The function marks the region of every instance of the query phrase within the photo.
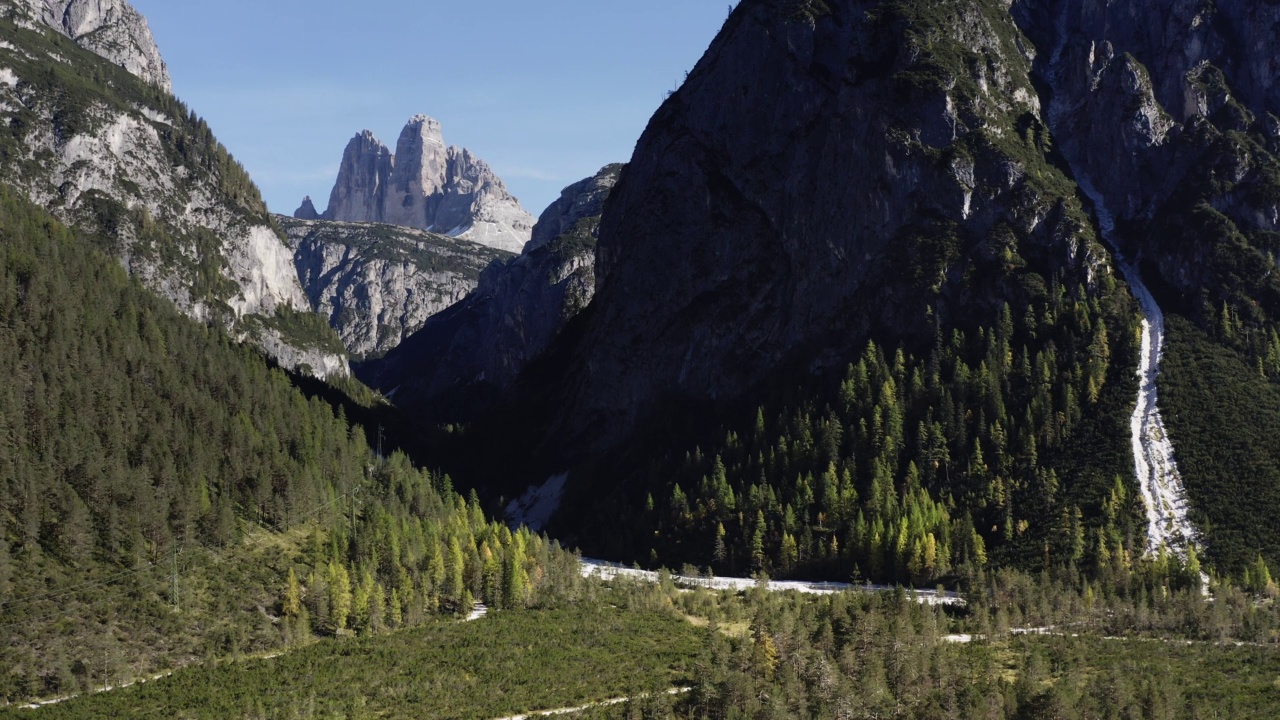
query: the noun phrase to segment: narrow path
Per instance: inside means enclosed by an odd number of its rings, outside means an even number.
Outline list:
[[[118,685],[112,685],[83,692],[59,697],[36,701],[19,706],[20,709],[36,710],[43,707],[57,704],[83,696],[100,694],[130,687],[136,685],[163,679],[173,674],[177,670],[170,670],[150,676],[124,682]]]
[[[610,699],[575,707],[550,710],[536,711],[524,714],[494,719],[498,720],[530,720],[537,717],[547,717],[574,714],[596,708],[614,706],[638,699],[643,696],[633,696]],[[665,694],[673,696],[691,692],[693,688],[682,687],[668,689]]]
[[[1036,628],[1014,628],[1009,630],[1009,635],[1018,636],[1044,636],[1070,638],[1084,638],[1115,642],[1144,642],[1191,646],[1198,645],[1208,645],[1218,647],[1252,647],[1274,649],[1280,647],[1274,644],[1240,641],[1221,641],[1132,636],[1106,636],[1063,631],[1045,627]],[[966,644],[987,639],[985,635],[961,634],[942,635],[942,642],[957,644]]]
[[[795,591],[800,593],[824,595],[849,591],[866,592],[892,592],[898,588],[881,585],[856,585],[848,583],[795,581],[769,581],[767,590],[771,592]],[[659,573],[629,568],[619,564],[586,558],[581,558],[581,570],[583,577],[607,579],[618,577],[626,577],[648,582],[659,582]],[[713,577],[696,577],[672,575],[672,581],[683,587],[704,587],[709,589],[745,591],[757,586],[757,581],[749,578]],[[959,593],[933,590],[914,590],[910,593],[919,603],[933,605],[965,605],[964,599]]]

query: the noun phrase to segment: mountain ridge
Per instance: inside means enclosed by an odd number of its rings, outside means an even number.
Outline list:
[[[440,233],[518,254],[528,240],[534,221],[488,166],[467,149],[445,145],[440,122],[421,114],[410,118],[399,137],[394,155],[369,129],[357,134],[347,145],[323,219],[350,222],[380,222]]]
[[[272,223],[256,186],[204,122],[160,85],[140,79],[112,60],[103,59],[31,18],[27,5],[8,1],[9,19],[0,20],[0,62],[8,79],[0,85],[0,110],[10,119],[0,137],[0,161],[9,182],[64,221],[86,227],[133,274],[196,320],[223,324],[244,338],[256,341],[288,367],[307,366],[320,375],[348,375],[347,359],[304,340],[285,323],[277,322],[278,309],[307,310],[307,301],[294,270],[290,250]],[[108,2],[103,19],[136,17],[127,3]]]
[[[328,319],[353,357],[366,360],[392,350],[437,314],[462,299],[476,287],[485,268],[508,259],[511,254],[465,240],[396,225],[309,220],[276,216],[275,221],[283,228],[294,250],[293,261],[313,310]]]
[[[594,260],[599,217],[623,166],[607,165],[595,175],[565,188],[560,197],[542,213],[522,254],[488,266],[480,276],[478,286],[457,304],[426,321],[425,325],[384,358],[358,368],[358,375],[388,392],[394,392],[400,404],[418,409],[430,408],[432,419],[457,421],[478,415],[480,399],[508,391],[526,366],[537,357],[590,302],[595,289]]]

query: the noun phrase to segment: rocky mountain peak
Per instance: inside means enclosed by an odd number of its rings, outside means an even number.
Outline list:
[[[419,114],[410,118],[402,132],[402,135],[414,132],[420,133],[424,138],[429,137],[433,138],[443,146],[443,136],[441,123],[436,119],[424,114]]]
[[[488,165],[466,149],[446,146],[440,122],[425,115],[412,116],[400,134],[394,155],[368,130],[357,136],[348,144],[324,219],[349,222],[381,222],[440,233],[510,252],[519,252],[530,237],[534,221]]]
[[[386,191],[393,168],[393,156],[388,148],[368,129],[352,137],[345,149],[339,172],[338,180],[331,193],[328,208],[324,215],[325,219],[353,222],[381,222]]]
[[[444,232],[451,228],[440,228],[436,217],[448,183],[448,152],[445,146],[440,124],[435,120],[424,115],[418,115],[410,119],[398,138],[392,191],[387,200],[383,221],[392,224]]]
[[[43,23],[74,40],[77,44],[118,65],[147,82],[170,92],[172,87],[167,68],[153,37],[146,19],[125,0],[22,0],[30,12]]]
[[[293,217],[300,220],[319,220],[320,216],[315,207],[312,199],[309,195],[304,198],[300,207],[293,213]]]

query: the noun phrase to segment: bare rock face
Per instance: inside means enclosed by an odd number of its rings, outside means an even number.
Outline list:
[[[454,304],[474,290],[485,267],[509,259],[507,253],[467,241],[394,225],[293,219],[277,216],[277,222],[284,228],[294,251],[294,264],[313,309],[328,319],[349,353],[358,358],[377,357],[393,349],[435,315]]]
[[[155,42],[146,19],[125,0],[20,0],[40,21],[69,37],[82,47],[122,67],[146,82],[172,92],[171,82],[166,65]]]
[[[546,446],[560,449],[562,467],[615,451],[638,426],[678,406],[709,407],[738,402],[786,378],[788,370],[811,375],[836,371],[872,334],[904,343],[927,343],[936,321],[991,315],[1001,302],[1023,302],[1011,287],[993,284],[975,296],[955,273],[962,264],[991,262],[983,243],[999,227],[1045,278],[1057,273],[1082,281],[1109,272],[1107,253],[1096,241],[1070,182],[1045,160],[1043,148],[1021,149],[1044,131],[1024,41],[999,3],[947,3],[947,13],[932,13],[929,3],[751,0],[740,4],[686,82],[653,116],[605,208],[596,257],[596,294],[575,335],[558,348],[544,412],[550,417]],[[946,236],[957,238],[958,253],[934,266],[932,242]],[[972,57],[968,63],[948,64],[948,57]]]
[[[534,239],[517,258],[490,265],[479,278],[479,286],[459,303],[427,320],[423,328],[378,362],[368,364],[358,370],[361,377],[386,392],[394,392],[397,403],[413,408],[433,407],[444,417],[455,411],[474,414],[485,399],[507,391],[527,365],[549,347],[568,323],[590,303],[595,291],[594,257],[599,221],[606,201],[624,166],[610,164],[595,175],[565,189],[560,198],[543,213],[533,231]]]
[[[438,221],[441,206],[446,198],[446,188],[449,165],[449,152],[444,143],[440,125],[436,120],[423,116],[416,116],[410,120],[401,133],[396,146],[395,165],[380,220],[392,224],[446,232],[457,224],[441,227],[444,223]]]
[[[523,209],[488,165],[465,149],[445,145],[438,121],[421,115],[411,119],[399,137],[394,155],[366,129],[348,144],[324,219],[348,222],[378,222],[416,228],[468,240],[509,252],[519,252],[529,238],[534,219]]]
[[[42,17],[33,13],[0,15],[0,106],[11,117],[0,165],[5,181],[62,220],[100,238],[103,247],[148,288],[166,298],[193,319],[225,325],[236,337],[255,341],[288,368],[305,364],[317,373],[348,373],[346,358],[334,337],[337,353],[309,344],[304,332],[294,335],[278,317],[310,307],[295,273],[291,248],[272,225],[257,188],[202,121],[192,117],[173,96],[142,87],[143,77],[109,66],[90,52],[51,33],[41,22],[52,17],[64,19],[69,32],[88,32],[91,38],[111,37],[118,28],[146,28],[127,3],[62,3]],[[54,6],[39,4],[41,13]]]
[[[616,184],[623,169],[624,164],[614,164],[604,167],[595,175],[565,188],[558,199],[543,212],[535,226],[527,249],[532,250],[541,247],[574,230],[575,226],[584,219],[597,217],[602,214],[605,202]]]
[[[1164,282],[1181,293],[1192,315],[1207,303],[1220,308],[1226,297],[1201,297],[1204,287],[1246,286],[1260,311],[1280,318],[1280,284],[1261,255],[1270,247],[1265,235],[1280,231],[1280,138],[1278,78],[1280,63],[1280,5],[1264,0],[1244,0],[1107,3],[1101,0],[1020,0],[1012,5],[1012,14],[1040,50],[1035,71],[1053,91],[1047,121],[1075,174],[1089,178],[1121,225],[1125,253],[1154,264]],[[1229,263],[1216,246],[1224,235],[1237,241],[1241,254]]]
[[[331,193],[328,208],[323,215],[324,219],[346,222],[381,222],[385,214],[386,195],[393,167],[393,155],[370,131],[365,130],[350,141],[345,149],[337,181]]]
[[[316,209],[310,196],[306,196],[298,209],[293,214],[292,218],[303,220],[319,220],[320,216]]]

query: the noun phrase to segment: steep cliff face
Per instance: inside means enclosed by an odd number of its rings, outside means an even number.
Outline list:
[[[376,138],[371,131],[365,130],[350,141],[344,152],[337,181],[331,193],[324,219],[346,222],[382,222],[394,159],[389,149]]]
[[[124,68],[139,78],[168,92],[172,90],[167,69],[145,19],[126,0],[17,0],[19,5],[25,7],[29,15],[70,38],[82,47]]]
[[[383,359],[358,369],[359,376],[389,393],[403,406],[430,410],[437,418],[475,415],[487,399],[508,391],[519,374],[553,342],[568,322],[589,305],[595,290],[594,257],[600,214],[623,166],[610,164],[595,175],[565,189],[560,198],[543,213],[533,231],[533,238],[520,256],[489,266],[480,277],[478,287],[459,303],[428,320],[424,327]]]
[[[349,352],[356,357],[379,356],[397,347],[403,339],[421,328],[428,319],[462,299],[477,286],[482,270],[491,264],[505,260],[510,254],[471,242],[402,227],[381,224],[308,221],[278,216],[277,221],[285,230],[293,249],[295,267],[314,310],[327,318]]]
[[[1200,240],[1186,237],[1188,228],[1203,228],[1205,220],[1193,216],[1199,206],[1224,215],[1242,236],[1280,231],[1280,168],[1274,155],[1280,148],[1280,96],[1274,89],[1280,52],[1274,40],[1280,33],[1280,7],[1268,2],[1242,0],[1208,3],[1185,0],[1169,4],[1096,2],[1092,0],[1021,0],[1013,5],[1014,15],[1042,50],[1036,69],[1053,93],[1049,123],[1072,167],[1090,179],[1124,227],[1123,240],[1128,250],[1156,264],[1162,278],[1189,299],[1205,287],[1222,285],[1224,269],[1212,260],[1218,232],[1200,233]],[[1257,298],[1273,313],[1280,310],[1274,282],[1263,282],[1266,266],[1250,262]]]
[[[210,132],[209,127],[159,85],[149,85],[38,24],[20,12],[0,22],[0,111],[7,120],[0,136],[0,162],[6,181],[65,221],[92,230],[131,273],[193,318],[224,324],[246,338],[263,334],[262,319],[275,317],[283,308],[305,309],[308,305],[295,273],[290,249],[272,225],[255,185]],[[295,344],[289,355],[306,356],[311,368],[345,368],[345,358],[328,356],[316,347],[291,339],[285,328],[274,347]],[[120,6],[104,3],[99,19],[119,18]],[[66,17],[84,18],[69,11],[81,6],[73,2]]]
[[[324,219],[351,222],[381,222],[426,230],[468,240],[509,252],[519,252],[529,238],[533,220],[488,166],[466,149],[445,145],[439,122],[423,115],[412,118],[400,135],[394,155],[367,130],[354,138],[347,146]]]
[[[1280,557],[1280,544],[1263,529],[1280,508],[1280,461],[1270,441],[1258,441],[1251,428],[1264,427],[1271,436],[1275,386],[1280,377],[1280,279],[1275,259],[1280,243],[1280,106],[1276,72],[1280,65],[1280,6],[1265,0],[1241,0],[1109,3],[1098,0],[1018,0],[1011,11],[1041,51],[1034,68],[1051,96],[1047,118],[1064,156],[1080,180],[1116,217],[1115,239],[1150,284],[1170,323],[1170,372],[1159,397],[1191,503],[1191,519],[1205,529],[1207,549],[1213,561],[1238,567],[1253,560],[1260,549],[1271,558]]]
[[[663,105],[642,136],[602,219],[596,265],[597,293],[564,379],[564,400],[556,431],[573,454],[616,445],[645,414],[670,397],[711,404],[744,398],[787,366],[817,373],[843,365],[857,346],[874,334],[916,342],[932,336],[934,324],[991,314],[1001,302],[1024,299],[1004,281],[987,288],[969,287],[960,277],[966,264],[987,262],[1005,242],[1027,257],[1042,276],[1071,276],[1088,285],[1108,271],[1106,253],[1097,245],[1069,181],[1046,160],[1040,103],[1029,79],[1031,49],[998,2],[899,3],[853,2],[743,2],[682,88]]]
[[[1000,0],[743,0],[682,86],[654,115],[602,208],[590,301],[537,356],[502,356],[507,347],[538,349],[535,342],[491,342],[471,329],[502,326],[465,315],[536,316],[523,301],[515,310],[480,303],[489,275],[471,299],[440,315],[388,357],[377,383],[399,403],[432,418],[458,401],[467,432],[440,442],[462,459],[457,463],[511,497],[530,482],[564,490],[552,528],[585,548],[624,560],[844,575],[870,567],[868,576],[927,584],[966,558],[986,556],[1042,568],[1044,553],[1085,530],[1110,539],[1126,534],[1100,512],[1076,512],[1110,492],[1116,474],[1133,473],[1125,422],[1133,400],[1136,311],[1055,148],[1031,71],[1038,53]],[[929,536],[959,538],[930,572],[922,561],[886,572],[884,544],[924,548]],[[544,238],[573,223],[555,219],[577,200],[565,197],[540,224],[529,250],[501,276],[515,281],[521,260],[536,258]],[[468,344],[494,352],[454,365],[465,354],[413,352]],[[907,496],[939,505],[920,511],[892,507]],[[933,529],[912,530],[925,514],[941,518]]]

